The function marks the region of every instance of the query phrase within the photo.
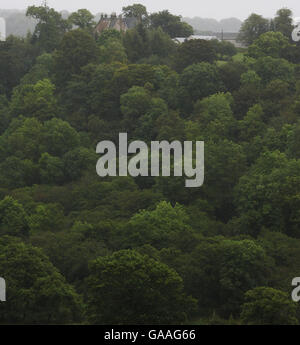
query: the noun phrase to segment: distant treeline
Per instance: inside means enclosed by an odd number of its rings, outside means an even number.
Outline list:
[[[196,32],[213,32],[215,33],[220,32],[223,30],[225,32],[235,33],[239,32],[240,29],[242,24],[242,21],[237,18],[231,18],[223,19],[219,21],[215,19],[209,18],[204,18],[198,17],[190,18],[186,17],[188,18],[183,18],[183,20],[192,26]]]
[[[26,10],[0,10],[0,16],[6,19],[7,36],[11,35],[24,37],[29,32],[33,32],[35,28],[36,22],[35,20],[29,17],[26,17]],[[67,11],[61,11],[63,18],[68,18],[71,13]],[[100,14],[95,15],[95,20],[100,20]]]
[[[183,18],[183,20],[192,26],[196,32],[214,32],[214,33],[223,31],[226,32],[239,32],[242,23],[243,22],[236,18],[223,19],[219,21],[215,19],[195,17],[193,18]],[[25,10],[0,10],[0,17],[6,18],[7,31],[7,35],[24,36],[29,32],[33,32],[36,24],[34,19],[26,17]],[[63,11],[62,14],[65,19],[71,14],[67,11]],[[100,20],[100,13],[95,16],[95,21]]]
[[[25,12],[26,14],[25,10],[0,10],[0,17],[2,17],[6,19],[6,29],[7,35],[24,36],[29,32],[27,31],[33,32],[35,27],[35,20],[34,20],[30,18],[26,17]]]

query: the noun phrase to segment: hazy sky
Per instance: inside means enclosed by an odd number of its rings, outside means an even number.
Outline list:
[[[237,17],[241,19],[245,19],[251,13],[255,12],[263,15],[267,17],[271,17],[275,15],[276,10],[283,7],[287,7],[293,10],[295,17],[300,17],[300,0],[252,0],[248,1],[234,0],[186,0],[182,1],[176,0],[137,0],[133,1],[127,0],[109,0],[105,1],[93,0],[48,0],[48,5],[59,10],[67,9],[65,10],[73,11],[82,8],[86,8],[95,13],[103,12],[108,14],[112,12],[121,12],[122,7],[135,3],[141,3],[145,5],[150,13],[166,9],[169,9],[172,13],[192,17],[196,16],[210,18],[214,18],[218,19],[230,17]],[[0,5],[0,9],[24,9],[29,5],[37,5],[41,4],[42,0],[1,0]]]

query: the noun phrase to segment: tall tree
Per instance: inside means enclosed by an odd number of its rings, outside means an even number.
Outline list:
[[[80,9],[76,12],[73,12],[68,19],[71,24],[76,26],[82,29],[85,29],[89,31],[92,31],[96,23],[94,22],[94,18],[93,14],[89,11],[85,9]]]
[[[42,121],[48,120],[53,117],[57,114],[57,101],[54,95],[55,87],[49,79],[44,79],[39,81],[34,85],[26,84],[23,86],[21,85],[15,89],[12,97],[11,108],[12,115],[15,116],[23,115],[26,117],[34,117]]]
[[[186,41],[179,46],[175,55],[175,70],[181,71],[185,68],[193,64],[202,62],[206,62],[213,63],[217,56],[214,48],[210,41],[202,40],[196,39],[198,40],[192,40]]]
[[[83,67],[90,63],[95,63],[99,57],[99,50],[95,41],[93,37],[86,31],[81,29],[77,29],[69,32],[65,35],[54,56],[55,71],[56,81],[59,86],[63,86],[68,81],[72,78],[72,75],[80,73],[82,67]]]
[[[1,42],[0,47],[0,94],[3,93],[9,96],[14,88],[18,85],[21,79],[30,69],[32,67],[37,54],[35,49],[30,42],[30,39],[19,38],[14,36],[9,36],[5,42]]]
[[[144,5],[140,4],[133,4],[133,5],[125,7],[122,8],[123,14],[126,17],[134,17],[138,19],[140,23],[145,23],[145,25],[148,21],[148,14],[147,9]]]
[[[207,62],[202,62],[195,64],[191,65],[184,69],[184,70],[180,76],[179,83],[179,89],[178,96],[180,99],[180,105],[182,110],[184,114],[188,114],[192,111],[194,103],[199,100],[203,98],[223,90],[223,84],[220,78],[217,68],[213,65]]]
[[[242,26],[239,33],[238,38],[240,41],[248,45],[252,44],[260,35],[268,31],[269,29],[269,23],[268,19],[263,18],[261,15],[255,14],[253,13],[246,19],[242,25]]]
[[[1,273],[6,279],[9,285],[7,292],[7,302],[1,304],[0,315],[0,323],[37,324],[57,324],[75,322],[80,320],[82,308],[80,298],[70,285],[66,283],[65,279],[51,263],[41,250],[25,244],[13,238],[7,237],[1,237],[0,242],[0,269]]]
[[[152,259],[133,250],[116,252],[111,256],[99,258],[90,264],[90,275],[87,280],[88,288],[88,302],[89,318],[92,323],[109,324],[177,324],[185,321],[188,313],[195,307],[195,300],[186,296],[183,292],[183,283],[181,278],[176,272],[160,262]]]
[[[254,42],[249,48],[248,52],[251,57],[258,58],[265,56],[269,56],[275,58],[279,58],[283,57],[285,53],[289,46],[289,42],[287,38],[280,32],[274,32],[270,31],[263,34],[257,39]]]
[[[140,22],[135,28],[126,32],[123,39],[124,46],[125,48],[130,62],[135,63],[143,58],[149,57],[151,54],[150,39],[149,32]]]
[[[42,6],[31,6],[27,8],[26,16],[30,17],[38,21],[34,31],[32,39],[34,43],[38,45],[41,51],[48,52],[52,52],[56,48],[57,48],[62,39],[62,38],[65,33],[70,27],[70,25],[68,21],[62,18],[62,15],[54,10],[53,8],[49,8],[46,3]]]
[[[291,40],[291,35],[294,28],[293,23],[293,13],[290,9],[286,8],[281,8],[283,9],[278,10],[274,19],[274,25],[275,31],[279,31],[280,32],[290,40]]]
[[[286,294],[282,291],[267,287],[260,287],[249,291],[245,295],[245,301],[241,315],[243,323],[250,325],[298,325],[299,323],[297,319],[297,307]]]
[[[151,14],[150,17],[150,23],[151,27],[156,28],[160,27],[173,38],[176,37],[188,37],[193,34],[193,29],[190,25],[186,23],[181,21],[181,17],[179,16],[173,15],[167,10],[165,10],[160,12]]]
[[[5,235],[16,236],[23,236],[28,234],[27,214],[25,212],[23,206],[11,197],[6,196],[0,203],[0,232],[1,236]]]

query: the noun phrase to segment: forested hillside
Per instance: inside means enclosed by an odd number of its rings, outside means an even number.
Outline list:
[[[150,14],[141,6],[124,8],[124,15],[140,17],[137,27],[123,33],[108,29],[95,37],[93,17],[88,11],[77,11],[67,21],[54,8],[32,6],[27,9],[27,16],[37,22],[34,32],[24,38],[9,36],[0,46],[0,275],[7,281],[7,301],[0,304],[0,323],[41,324],[299,324],[300,308],[291,300],[292,280],[300,271],[300,47],[291,41],[291,14],[279,12],[270,25],[261,17],[251,17],[242,26],[240,37],[250,47],[240,51],[227,42],[195,40],[177,44],[170,38],[193,31],[190,26],[168,12]],[[205,182],[202,188],[185,188],[184,177],[99,177],[96,173],[96,146],[99,141],[110,140],[117,143],[121,132],[128,133],[129,140],[205,141]],[[260,32],[252,32],[257,20],[266,24]]]

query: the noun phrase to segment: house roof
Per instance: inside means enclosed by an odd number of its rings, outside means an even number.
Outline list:
[[[107,17],[109,16],[102,16],[98,23],[96,27],[96,32],[100,33],[104,30],[109,29],[115,29],[119,31],[123,30],[124,31],[134,28],[137,24],[138,23],[138,19],[134,17],[125,17],[113,15],[114,16]]]

